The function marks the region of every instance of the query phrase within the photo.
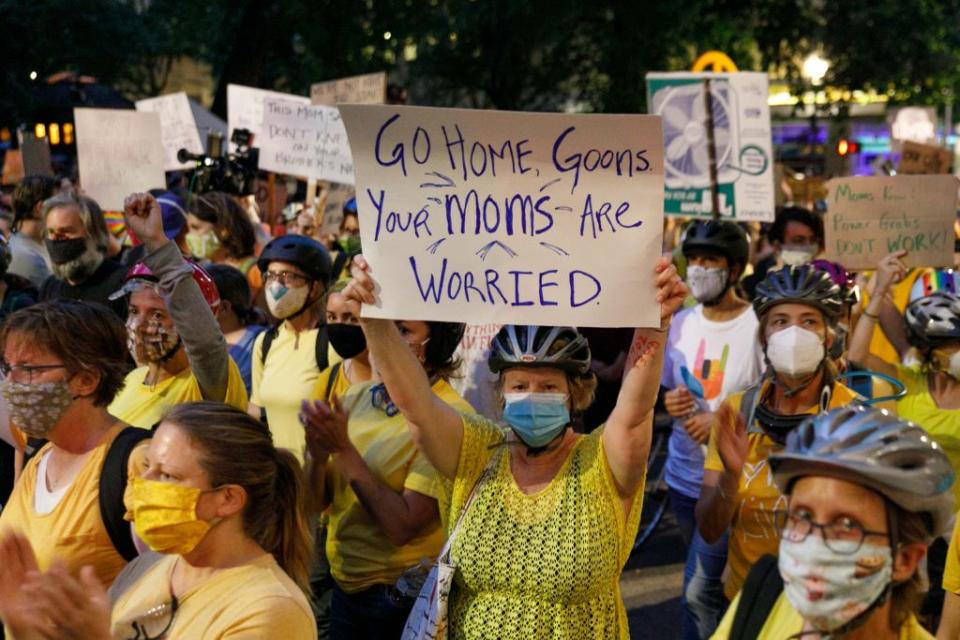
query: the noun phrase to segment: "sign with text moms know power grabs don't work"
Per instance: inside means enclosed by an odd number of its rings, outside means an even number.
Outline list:
[[[364,252],[379,285],[377,305],[365,307],[364,315],[397,319],[613,327],[659,326],[660,319],[652,268],[661,250],[663,203],[662,135],[659,116],[572,115],[365,105],[340,106],[352,149]]]
[[[954,239],[958,183],[955,177],[948,175],[899,175],[901,176],[835,178],[828,182],[828,201],[825,219],[826,243],[825,251],[827,259],[839,262],[851,270],[874,269],[881,258],[896,251],[908,251],[904,261],[909,267],[945,267],[953,265]]]

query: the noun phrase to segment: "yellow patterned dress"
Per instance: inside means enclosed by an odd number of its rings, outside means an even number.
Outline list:
[[[452,558],[457,570],[449,607],[449,637],[455,639],[511,640],[562,639],[616,639],[629,637],[626,614],[620,593],[619,576],[627,560],[638,528],[642,503],[643,485],[636,492],[627,515],[606,459],[600,429],[581,437],[551,484],[533,496],[522,493],[514,481],[506,449],[490,446],[503,440],[503,431],[480,416],[464,416],[464,434],[457,475],[449,487],[449,521],[453,523],[492,455],[499,455],[492,473],[477,494],[452,547]]]

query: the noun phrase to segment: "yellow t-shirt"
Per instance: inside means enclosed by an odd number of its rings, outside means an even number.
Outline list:
[[[93,565],[97,578],[108,587],[126,564],[113,545],[100,515],[99,500],[99,480],[108,449],[116,436],[126,425],[118,424],[108,432],[103,442],[91,451],[78,473],[53,510],[45,514],[35,512],[35,493],[39,463],[53,446],[48,443],[27,463],[0,516],[0,531],[17,530],[24,534],[31,543],[41,570],[49,568],[55,559],[63,561],[70,573],[76,574],[82,566]],[[146,443],[141,443],[131,455],[128,470],[128,475],[139,475],[144,469],[143,456],[134,454],[145,449]]]
[[[391,544],[341,475],[335,472],[327,475],[333,497],[330,507],[326,549],[333,577],[345,592],[353,593],[377,584],[394,584],[403,571],[425,559],[433,562],[442,547],[444,536],[439,524],[406,545],[398,547]],[[372,406],[372,389],[377,383],[368,382],[351,386],[341,399],[344,407],[350,412],[348,431],[350,439],[373,473],[392,490],[398,493],[408,489],[437,499],[441,497],[440,479],[425,457],[419,453],[409,435],[406,422],[401,413],[389,418],[382,409]],[[472,413],[472,408],[445,381],[439,380],[433,387],[434,394],[460,412]]]
[[[139,367],[128,374],[123,388],[110,405],[109,412],[125,422],[143,428],[152,428],[169,408],[177,404],[204,400],[203,396],[197,380],[192,371],[188,368],[176,375],[161,381],[155,385],[149,386],[143,383],[148,371],[148,367]],[[234,361],[230,357],[228,384],[224,402],[243,411],[247,411],[247,394],[240,372]]]
[[[776,555],[779,547],[779,535],[775,525],[775,510],[786,508],[786,497],[779,491],[767,462],[770,454],[779,447],[770,437],[762,433],[748,433],[749,451],[742,473],[739,486],[739,499],[731,525],[729,541],[727,567],[729,571],[724,583],[724,593],[729,600],[739,591],[752,565],[763,555]],[[704,465],[705,470],[722,472],[723,465],[717,449],[717,434],[715,426],[709,440],[708,451]],[[845,406],[855,398],[856,394],[840,383],[835,383],[829,409]],[[744,392],[738,392],[724,400],[738,413]],[[807,413],[816,414],[816,408],[811,408]],[[721,425],[732,429],[734,425]],[[766,385],[759,396],[763,396]]]
[[[918,366],[912,367],[896,366],[896,376],[906,387],[907,395],[896,403],[897,415],[911,421],[924,428],[944,450],[956,474],[960,475],[960,410],[952,409],[942,409],[938,407],[929,391],[927,375]],[[960,506],[960,483],[955,482],[953,486],[955,500]]]
[[[900,363],[900,358],[896,350],[879,327],[875,327],[870,344],[870,353],[890,364],[896,365]],[[902,281],[891,288],[890,293],[894,304],[899,311],[903,312],[909,302],[910,293],[915,280],[923,273],[924,269],[912,269]],[[865,310],[869,300],[868,294],[864,291],[862,298],[862,305]]]
[[[449,634],[451,639],[476,639],[527,640],[535,638],[574,639],[587,638],[624,639],[629,637],[627,618],[621,595],[619,577],[632,549],[639,524],[644,488],[639,485],[626,513],[606,457],[601,428],[580,438],[549,486],[534,494],[526,495],[518,487],[511,471],[509,447],[490,447],[505,438],[501,429],[481,416],[463,416],[464,434],[455,479],[447,485],[451,493],[449,520],[455,522],[492,455],[497,455],[491,477],[480,487],[452,545],[451,556],[457,569],[449,607]]]
[[[957,518],[954,530],[951,536],[949,547],[945,563],[942,585],[944,590],[955,594],[960,595],[960,518]]]
[[[268,553],[249,564],[224,570],[178,596],[178,606],[166,639],[241,640],[259,640],[263,638],[280,638],[294,640],[311,640],[317,638],[315,619],[305,595]],[[169,555],[162,558],[116,600],[112,612],[112,633],[115,638],[133,637],[132,624],[153,608],[163,606],[171,601],[170,578],[179,556]],[[153,621],[162,629],[167,619]]]
[[[783,640],[791,637],[803,630],[804,622],[801,616],[791,605],[785,594],[781,594],[775,603],[769,615],[756,640]],[[913,615],[902,625],[898,636],[899,640],[933,640],[933,636],[922,627]],[[712,636],[710,640],[727,640],[732,630],[733,622],[739,602],[739,593],[732,602],[720,624]]]
[[[288,449],[294,453],[302,465],[305,446],[305,436],[298,417],[301,401],[309,397],[320,374],[317,367],[315,351],[318,329],[313,329],[296,334],[285,322],[280,324],[276,337],[271,344],[266,363],[261,361],[262,344],[267,332],[263,332],[256,338],[253,349],[251,376],[251,403],[266,409],[269,427],[276,447]],[[331,365],[340,360],[332,348],[328,350],[328,363]]]
[[[351,385],[345,373],[345,368],[341,362],[340,366],[331,365],[320,374],[309,397],[312,400],[322,400],[327,402],[331,399],[327,397],[327,390],[330,376],[336,366],[336,375],[330,388],[329,395],[342,398]]]

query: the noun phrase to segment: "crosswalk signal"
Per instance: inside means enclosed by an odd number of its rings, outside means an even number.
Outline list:
[[[842,157],[853,154],[856,154],[860,152],[860,143],[854,140],[842,138],[838,142],[837,149],[838,155]]]

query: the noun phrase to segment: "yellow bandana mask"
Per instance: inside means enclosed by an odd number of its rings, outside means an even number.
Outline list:
[[[166,554],[187,554],[194,550],[214,524],[198,519],[196,512],[197,503],[203,491],[197,488],[133,477],[131,483],[130,507],[133,515],[134,528],[138,537],[154,551]]]

